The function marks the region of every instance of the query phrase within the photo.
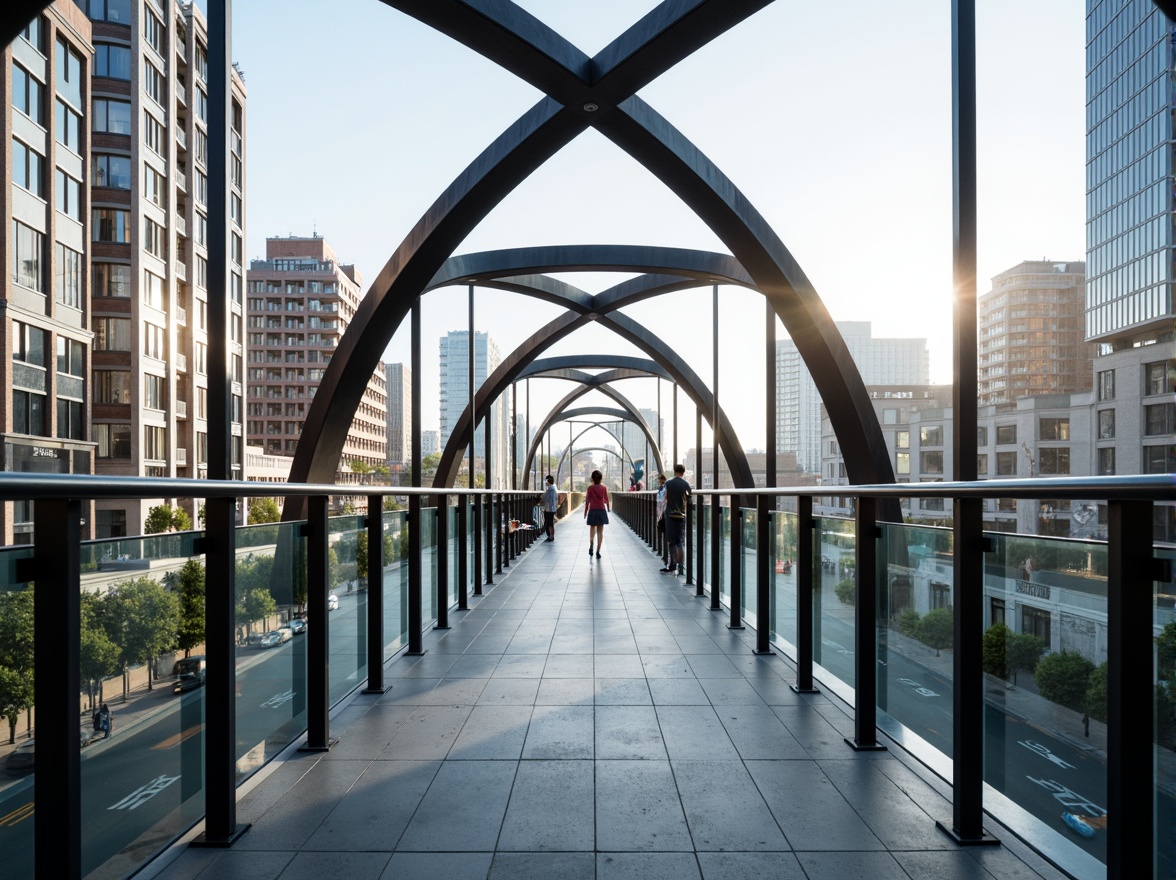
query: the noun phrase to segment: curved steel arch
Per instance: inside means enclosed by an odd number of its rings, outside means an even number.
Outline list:
[[[570,421],[586,415],[600,415],[612,417],[614,421],[624,421],[644,426],[644,421],[638,417],[634,417],[623,410],[597,406],[586,406],[560,412],[552,412],[538,433],[545,431],[557,424]],[[601,428],[615,437],[601,422],[584,429],[577,437],[589,430],[596,428]],[[644,432],[648,440],[651,436],[646,424]],[[617,437],[619,445],[623,448],[623,442]],[[634,461],[630,453],[629,460]]]
[[[683,58],[767,4],[771,0],[701,0],[689,4],[666,0],[591,59],[519,7],[487,0],[383,0],[462,43],[542,89],[547,95],[510,127],[459,176],[425,214],[378,275],[338,347],[309,412],[291,470],[291,480],[326,479],[334,473],[352,417],[383,346],[447,255],[508,192],[585,128],[593,126],[653,173],[691,208],[731,250],[784,323],[815,380],[844,453],[851,482],[893,482],[894,477],[880,427],[848,349],[807,277],[768,224],[727,177],[673,126],[635,95],[636,91]]]
[[[570,355],[535,360],[521,373],[519,378],[535,377],[550,370],[559,370],[570,369],[581,370],[597,368],[601,369],[632,370],[672,381],[672,377],[657,363],[648,359],[624,356],[584,355]]]
[[[574,446],[575,442],[587,432],[593,430],[603,430],[617,441],[620,452],[618,456],[621,460],[623,465],[627,458],[631,466],[636,464],[633,459],[624,446],[622,438],[617,435],[610,426],[614,424],[620,425],[620,422],[615,423],[611,422],[598,422],[596,423],[591,423],[572,438],[569,445]]]
[[[582,453],[583,452],[598,451],[615,456],[620,462],[623,471],[625,464],[624,460],[617,451],[604,447],[584,447],[573,449],[573,455]],[[566,448],[561,455],[555,471],[556,484],[558,487],[559,481],[559,476],[562,466],[563,461],[568,458],[568,451]],[[574,471],[570,475],[570,481],[574,483]]]

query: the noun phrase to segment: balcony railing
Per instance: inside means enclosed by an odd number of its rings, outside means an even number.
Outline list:
[[[690,583],[736,626],[756,625],[756,652],[782,651],[795,658],[800,695],[819,684],[856,706],[850,748],[873,749],[888,741],[911,751],[953,784],[951,834],[982,839],[984,813],[990,812],[1075,876],[1128,876],[1142,858],[1169,872],[1176,844],[1167,832],[1176,785],[1164,704],[1158,697],[1157,632],[1176,632],[1171,566],[1176,550],[1151,544],[1153,502],[1176,500],[1176,477],[1022,480],[838,488],[854,498],[855,518],[813,517],[813,499],[829,492],[824,488],[696,491],[687,512],[684,565]],[[0,500],[34,500],[34,545],[0,551],[8,601],[26,601],[33,613],[38,761],[53,769],[36,778],[36,822],[18,826],[37,858],[77,852],[78,876],[102,869],[110,853],[139,853],[142,858],[204,816],[207,842],[226,844],[237,828],[235,786],[305,730],[311,750],[329,747],[329,707],[355,688],[383,691],[383,663],[390,650],[420,651],[427,626],[446,627],[449,615],[522,552],[536,532],[505,533],[494,524],[531,520],[536,493],[266,483],[265,490],[309,511],[302,521],[236,528],[236,505],[260,490],[256,483],[17,474],[0,475]],[[168,685],[181,695],[158,715],[173,733],[143,739],[174,744],[137,753],[144,784],[125,793],[136,813],[81,811],[79,806],[108,788],[111,765],[126,758],[106,745],[79,751],[77,740],[83,637],[97,618],[81,607],[113,592],[120,603],[168,584],[181,594],[192,571],[207,575],[202,648]],[[1108,542],[981,532],[980,508],[988,498],[1101,500],[1107,506]],[[82,521],[92,499],[204,498],[207,531],[83,543]],[[251,632],[280,623],[306,603],[305,649],[263,666],[237,655]],[[944,498],[955,505],[953,530],[887,521],[900,497]],[[653,493],[615,493],[613,509],[658,551],[664,550]],[[331,496],[368,497],[367,517],[328,517]],[[244,625],[238,617],[238,586],[269,592]],[[1008,686],[1034,652],[1041,654],[1036,687]],[[384,496],[408,496],[409,511],[383,511]],[[331,594],[345,598],[354,614],[330,615]],[[17,877],[32,876],[32,866],[5,864]]]

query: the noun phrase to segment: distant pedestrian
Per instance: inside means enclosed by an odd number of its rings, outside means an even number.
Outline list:
[[[668,543],[664,538],[665,530],[664,515],[666,503],[665,500],[665,488],[667,477],[662,473],[658,473],[658,485],[656,505],[656,530],[663,535],[662,544],[662,556],[663,566],[669,566],[669,552]],[[663,567],[662,572],[666,569]]]
[[[100,728],[103,732],[103,739],[109,738],[112,728],[112,716],[107,704],[102,703],[98,712]]]
[[[684,547],[686,523],[687,499],[692,491],[689,483],[684,479],[685,467],[679,463],[674,466],[675,476],[665,484],[665,527],[666,541],[670,550],[670,558],[665,567],[660,570],[664,573],[683,573]]]
[[[546,542],[554,542],[554,527],[555,515],[558,509],[558,494],[554,484],[555,480],[552,475],[547,475],[546,480],[546,487],[542,497],[543,523],[543,529],[546,535]]]
[[[591,474],[592,484],[587,488],[584,505],[585,513],[585,519],[590,529],[589,552],[590,559],[593,554],[593,540],[595,540],[595,558],[601,558],[600,550],[603,538],[603,527],[609,523],[608,512],[610,505],[607,489],[602,484],[603,474],[598,470],[594,470]]]

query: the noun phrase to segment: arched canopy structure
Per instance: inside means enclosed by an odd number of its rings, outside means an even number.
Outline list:
[[[578,455],[582,453],[599,451],[615,457],[620,461],[622,469],[624,468],[624,459],[616,450],[597,446],[595,447],[588,447],[576,448],[572,451],[572,455]],[[559,486],[559,478],[563,463],[568,459],[568,451],[566,448],[560,457],[555,470],[555,475],[556,485]],[[574,473],[570,474],[572,482],[574,483]]]
[[[850,482],[892,482],[893,473],[880,428],[860,376],[846,346],[815,290],[788,250],[737,187],[684,136],[634,93],[699,48],[765,6],[770,0],[699,0],[693,4],[666,0],[591,59],[521,7],[487,0],[384,0],[388,4],[445,33],[542,90],[546,95],[491,144],[432,205],[378,274],[339,345],[308,414],[291,471],[291,479],[323,481],[334,474],[353,415],[381,352],[415,301],[425,291],[452,252],[493,207],[544,162],[588,127],[593,127],[648,169],[689,206],[731,250],[730,262],[765,296],[791,335],[816,382],[843,451]],[[575,328],[578,318],[598,318],[598,308],[617,304],[580,294],[579,308],[566,318],[565,333]],[[553,259],[548,268],[575,269],[575,259]],[[624,299],[623,284],[612,295]],[[535,289],[558,286],[549,280]]]

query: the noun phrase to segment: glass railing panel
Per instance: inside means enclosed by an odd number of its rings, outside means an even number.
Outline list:
[[[855,631],[853,572],[855,525],[852,520],[829,517],[815,518],[814,536],[813,657],[815,663],[852,688],[855,681],[854,657]]]
[[[720,531],[719,554],[719,567],[720,577],[719,592],[720,600],[729,603],[730,599],[730,561],[731,507],[721,505],[719,525]]]
[[[702,583],[708,591],[713,587],[711,583],[711,535],[712,515],[711,511],[712,503],[708,497],[700,506],[699,513],[702,518],[702,543],[696,548],[702,560]]]
[[[741,508],[741,563],[740,574],[741,616],[749,625],[758,626],[756,614],[756,562],[757,558],[756,537],[757,514],[755,508]]]
[[[460,570],[459,566],[460,554],[460,544],[458,508],[454,506],[446,506],[448,544],[446,549],[448,562],[448,579],[447,592],[450,606],[455,605],[458,600]]]
[[[18,561],[33,558],[32,546],[6,548],[0,554],[0,676],[0,686],[4,693],[4,702],[13,706],[11,718],[0,718],[0,802],[0,850],[4,855],[4,874],[18,880],[31,880],[35,877],[34,854],[35,806],[34,793],[35,730],[30,727],[30,709],[34,707],[33,674],[34,657],[33,612],[33,593],[29,584],[18,580],[15,569]],[[79,742],[93,733],[83,726],[79,734]]]
[[[421,563],[422,567],[421,588],[424,592],[423,603],[426,628],[437,620],[437,548],[436,508],[422,508],[421,513],[422,526],[421,535]]]
[[[777,511],[771,513],[774,556],[772,567],[773,633],[788,643],[795,645],[797,641],[797,580],[796,561],[798,557],[797,538],[797,528],[798,518],[796,514]]]
[[[364,517],[349,515],[329,518],[328,585],[331,591],[328,600],[330,608],[330,699],[333,704],[365,679],[367,672],[367,539]]]
[[[385,659],[389,658],[406,645],[408,640],[408,534],[405,526],[406,512],[401,510],[383,512],[383,525],[385,556],[385,568],[382,579],[384,612]]]
[[[1171,579],[1176,569],[1176,548],[1157,548],[1156,555],[1167,562],[1168,581],[1155,584],[1153,632],[1156,636],[1156,666],[1154,673],[1156,682],[1155,779],[1153,790],[1155,815],[1154,834],[1156,844],[1153,877],[1176,877],[1176,836],[1171,832],[1176,826],[1176,584]]]
[[[984,556],[985,781],[1066,840],[1105,863],[1107,799],[1106,724],[1105,664],[1107,660],[1107,546],[1101,543],[988,532],[993,549]]]
[[[953,739],[953,581],[952,533],[950,529],[881,523],[882,537],[879,548],[882,566],[877,595],[877,688],[879,710],[918,735],[947,756],[951,756]],[[848,595],[852,612],[853,568],[843,568],[844,560],[837,560],[837,578],[833,589],[835,601],[842,605]]]

